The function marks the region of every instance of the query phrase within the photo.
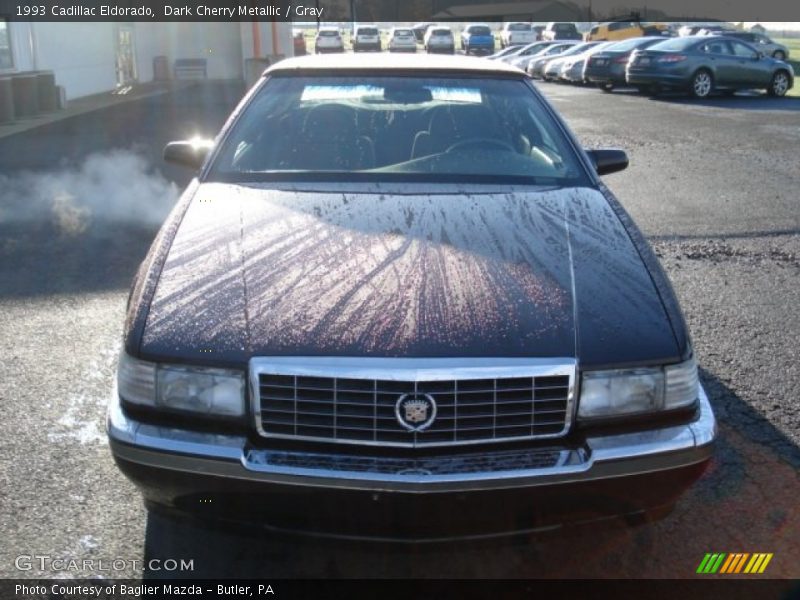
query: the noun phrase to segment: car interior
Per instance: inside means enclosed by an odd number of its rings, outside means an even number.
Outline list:
[[[230,162],[227,170],[241,172],[304,171],[344,171],[391,170],[396,167],[412,172],[415,167],[427,172],[436,172],[437,166],[430,166],[423,162],[433,156],[458,154],[459,169],[469,172],[480,168],[486,160],[510,163],[528,175],[531,168],[541,175],[564,176],[563,151],[556,146],[527,102],[515,98],[482,94],[470,101],[450,101],[433,98],[428,88],[407,86],[393,88],[388,85],[381,96],[302,102],[290,110],[272,111],[261,119],[254,119],[238,128],[232,156],[228,158],[222,153],[222,163]],[[532,163],[528,166],[516,165],[516,161]]]

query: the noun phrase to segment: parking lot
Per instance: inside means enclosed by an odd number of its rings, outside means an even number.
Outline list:
[[[617,146],[629,151],[631,168],[605,180],[653,244],[676,289],[694,338],[703,380],[719,420],[720,437],[712,467],[665,520],[649,525],[570,528],[528,538],[427,546],[336,543],[269,533],[212,528],[145,514],[136,490],[114,467],[104,435],[104,411],[114,373],[130,279],[188,174],[160,163],[160,151],[167,140],[215,133],[243,91],[237,84],[199,83],[0,139],[0,382],[0,456],[3,462],[0,520],[7,525],[0,561],[2,577],[53,576],[38,570],[19,571],[14,567],[17,555],[110,559],[181,558],[194,560],[193,577],[648,577],[691,577],[706,552],[774,552],[768,576],[800,578],[796,557],[800,549],[800,407],[795,397],[800,381],[798,338],[800,334],[800,157],[800,100],[741,95],[698,102],[675,96],[652,99],[624,91],[610,95],[591,89],[542,84],[541,88],[587,147]],[[114,575],[140,575],[129,569]]]

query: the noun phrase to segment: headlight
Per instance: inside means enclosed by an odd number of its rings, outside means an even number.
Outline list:
[[[244,375],[238,371],[173,365],[162,365],[133,359],[123,352],[121,356],[118,372],[118,387],[120,395],[126,402],[158,408],[163,408],[186,411],[207,415],[242,416],[244,412]]]
[[[579,404],[578,417],[587,419],[635,415],[679,408],[691,405],[697,399],[699,383],[696,362],[691,359],[677,365],[655,368],[587,372],[583,374]]]

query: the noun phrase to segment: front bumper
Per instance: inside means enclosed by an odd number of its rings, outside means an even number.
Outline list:
[[[542,446],[408,458],[346,454],[336,447],[330,453],[264,449],[242,436],[212,434],[158,426],[133,421],[124,415],[115,389],[108,414],[108,433],[113,456],[125,474],[137,484],[149,504],[189,513],[213,513],[213,517],[252,520],[268,525],[355,537],[422,538],[439,535],[466,537],[547,528],[567,522],[631,514],[674,503],[682,492],[701,475],[710,458],[717,424],[702,387],[696,417],[691,423],[629,433],[589,436],[578,444]],[[490,516],[486,511],[489,506],[506,507]]]
[[[467,44],[465,46],[465,53],[469,54],[482,55],[491,55],[495,51],[493,46],[490,47],[488,46]]]

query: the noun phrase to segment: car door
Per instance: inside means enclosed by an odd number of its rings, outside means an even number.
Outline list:
[[[770,70],[765,67],[765,62],[763,58],[756,49],[749,45],[738,41],[732,41],[730,42],[737,65],[736,70],[737,85],[744,87],[760,87],[769,83],[770,75]]]
[[[709,37],[709,40],[705,42],[700,46],[700,50],[706,55],[705,57],[708,64],[713,70],[715,79],[715,86],[722,87],[726,87],[734,85],[737,77],[736,70],[738,65],[727,40]]]

